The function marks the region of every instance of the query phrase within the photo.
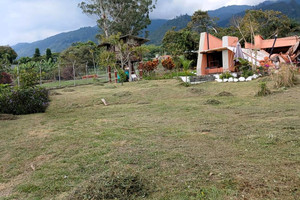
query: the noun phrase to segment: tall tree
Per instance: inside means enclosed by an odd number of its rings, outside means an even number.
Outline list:
[[[10,64],[14,63],[13,62],[17,57],[18,56],[16,52],[9,46],[0,46],[0,62],[4,63],[5,62]]]
[[[169,53],[173,56],[179,56],[185,54],[186,57],[191,60],[196,60],[197,58],[197,54],[193,53],[193,51],[197,51],[198,47],[199,39],[199,35],[195,32],[191,31],[187,29],[183,29],[179,31],[172,30],[167,32],[164,37],[163,40],[162,45],[164,50]]]
[[[47,48],[46,51],[46,61],[49,61],[50,58],[52,63],[53,62],[53,58],[52,54],[51,49]]]
[[[97,45],[94,42],[90,41],[89,42],[83,43],[79,42],[74,44],[59,55],[59,59],[61,63],[65,66],[69,66],[75,61],[76,61],[76,65],[79,66],[78,68],[80,72],[84,72],[86,68],[86,64],[89,66],[94,66],[94,53],[98,53],[96,50]],[[93,53],[90,52],[93,51]]]
[[[33,61],[39,61],[41,57],[40,50],[41,49],[37,48],[36,47],[35,52],[33,56]]]
[[[99,27],[107,38],[111,35],[116,34],[119,32],[123,35],[129,34],[133,35],[137,35],[152,22],[149,18],[149,13],[152,12],[155,7],[157,0],[87,0],[80,3],[79,6],[83,11],[85,13],[91,15],[96,15],[98,19],[97,23]]]
[[[218,20],[216,18],[212,18],[209,16],[207,11],[203,11],[199,10],[195,12],[191,18],[191,20],[188,24],[188,28],[192,30],[197,32],[198,33],[204,32],[206,31],[208,27],[213,26],[211,27],[216,26],[216,22],[214,21]]]

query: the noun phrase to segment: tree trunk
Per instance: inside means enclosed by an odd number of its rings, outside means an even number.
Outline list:
[[[128,62],[129,72],[129,82],[133,81],[132,80],[131,76],[132,74],[132,64],[129,58]]]

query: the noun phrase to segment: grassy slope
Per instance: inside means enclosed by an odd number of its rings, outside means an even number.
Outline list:
[[[51,105],[45,114],[21,116],[17,121],[0,121],[0,198],[7,199],[65,199],[71,191],[86,183],[91,177],[109,172],[116,172],[126,169],[144,175],[153,185],[153,190],[148,199],[216,199],[293,199],[299,198],[300,172],[300,138],[299,134],[300,108],[300,86],[295,87],[284,92],[261,98],[253,97],[257,90],[257,80],[250,83],[228,84],[207,83],[187,88],[178,85],[177,80],[133,82],[122,86],[112,87],[111,85],[99,86],[94,85],[77,87],[75,91],[64,89],[55,91],[63,95],[52,96]],[[206,100],[213,98],[222,101],[221,105],[205,105]],[[231,92],[235,97],[215,97],[222,91]],[[106,107],[102,105],[101,98],[105,98],[110,105]]]

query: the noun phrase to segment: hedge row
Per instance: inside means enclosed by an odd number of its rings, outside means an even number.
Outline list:
[[[45,112],[48,106],[50,101],[49,97],[48,90],[47,90],[43,88],[28,88],[24,89],[18,89],[2,90],[0,93],[0,113],[19,115],[26,114],[36,113],[40,113]]]

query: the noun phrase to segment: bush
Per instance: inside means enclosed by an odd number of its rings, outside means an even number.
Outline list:
[[[20,115],[25,114],[38,113],[45,112],[45,111],[49,104],[49,97],[48,90],[47,90],[43,88],[20,88],[22,89],[5,90],[0,93],[0,113],[11,114]]]
[[[144,63],[140,63],[139,68],[140,70],[141,68],[144,72],[148,73],[148,74],[156,69],[159,63],[160,62],[156,59],[152,61],[148,61]]]
[[[65,80],[73,80],[74,78],[73,67],[71,66],[67,67],[65,67],[62,72],[62,78]]]
[[[170,70],[172,70],[175,66],[174,62],[173,62],[172,58],[169,57],[167,58],[162,61],[162,65],[165,69]]]
[[[229,73],[231,72],[224,72],[226,73],[222,73],[219,78],[222,79],[228,79],[232,77],[234,77]]]
[[[296,71],[291,65],[283,64],[280,67],[279,71],[277,73],[273,73],[272,76],[272,78],[275,83],[275,88],[288,87],[293,87],[297,82]]]
[[[39,79],[39,75],[38,73],[33,70],[35,69],[29,68],[31,69],[22,70],[20,73],[20,86],[23,88],[33,87],[37,84]]]
[[[252,70],[245,70],[245,72],[244,70],[241,76],[241,77],[248,78],[249,76],[253,76],[254,74]]]
[[[12,83],[11,75],[5,72],[2,72],[0,75],[0,84],[8,84]]]
[[[265,82],[261,82],[259,86],[260,88],[260,89],[257,94],[257,96],[266,96],[271,94],[271,92],[267,86],[267,83]]]

